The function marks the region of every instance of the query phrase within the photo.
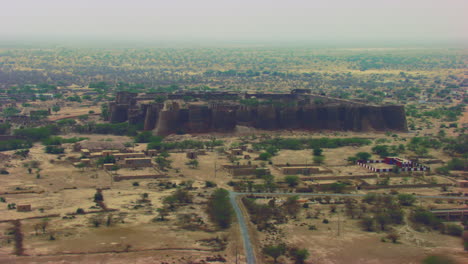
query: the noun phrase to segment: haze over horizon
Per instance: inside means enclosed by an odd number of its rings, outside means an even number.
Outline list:
[[[74,1],[46,0],[21,0],[4,3],[0,15],[0,45],[30,44],[39,43],[78,44],[94,43],[107,44],[148,44],[189,43],[194,45],[231,43],[236,44],[310,44],[320,46],[424,46],[445,45],[466,46],[468,42],[468,19],[464,18],[468,10],[468,0],[384,0],[380,1],[366,0],[341,0],[319,1],[295,0],[286,1],[274,0],[249,0],[227,1],[204,0],[194,1],[185,0],[163,1],[131,0],[103,0],[98,2],[91,0]]]

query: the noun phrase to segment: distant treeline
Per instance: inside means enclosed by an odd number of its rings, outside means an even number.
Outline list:
[[[0,151],[14,150],[19,149],[26,149],[32,147],[32,143],[33,144],[31,141],[18,139],[12,139],[14,140],[0,141]]]
[[[367,139],[361,138],[283,138],[280,137],[272,139],[264,140],[258,143],[253,143],[253,148],[258,150],[263,149],[268,149],[272,147],[278,149],[283,149],[298,150],[305,149],[328,148],[335,148],[347,146],[358,146],[369,145],[372,141]]]
[[[170,142],[154,141],[149,143],[147,147],[149,149],[167,150],[180,149],[198,149],[213,148],[218,146],[222,146],[224,142],[220,140],[205,141],[185,140],[184,141],[176,142]]]
[[[120,135],[133,136],[137,136],[137,131],[142,129],[142,124],[136,125],[132,125],[126,122],[120,123],[111,124],[105,123],[99,124],[90,122],[84,125],[78,125],[74,128],[77,133],[86,133],[107,134]]]

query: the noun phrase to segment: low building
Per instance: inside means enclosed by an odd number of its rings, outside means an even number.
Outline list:
[[[80,151],[83,156],[88,157],[89,157],[91,153],[90,150],[86,149],[81,149],[81,151]]]
[[[285,167],[281,168],[282,173],[284,174],[291,175],[298,174],[307,175],[312,174],[316,174],[320,172],[319,168],[311,167],[296,166],[293,166],[289,167]]]
[[[85,159],[81,159],[80,162],[81,163],[85,165],[90,165],[91,161],[90,159],[86,158]]]
[[[464,188],[468,188],[468,180],[458,180],[457,183],[458,187]]]
[[[463,221],[468,220],[468,209],[464,208],[456,208],[452,209],[437,209],[431,210],[432,214],[436,217],[445,221]]]
[[[17,212],[30,212],[31,210],[31,205],[29,204],[25,205],[18,205],[16,206]]]
[[[324,167],[319,166],[315,166],[308,164],[277,164],[273,166],[284,174],[289,175],[301,174],[303,175],[318,174],[331,173],[333,172],[329,169]]]
[[[142,167],[151,167],[152,165],[152,163],[151,158],[127,158],[122,162],[123,167],[131,167],[135,168]]]
[[[104,165],[103,163],[103,168],[106,170],[113,170],[116,165],[117,164],[111,163],[105,163]]]
[[[291,89],[291,94],[309,94],[311,93],[311,89],[293,89],[292,91]]]
[[[270,173],[269,169],[265,168],[260,168],[256,165],[223,165],[223,168],[227,170],[229,174],[230,174],[235,177],[238,176],[244,176],[263,175],[268,174]]]
[[[145,152],[147,156],[151,156],[152,157],[157,155],[158,153],[158,151],[154,149],[152,149],[145,151]]]
[[[86,149],[90,151],[91,152],[101,152],[107,150],[117,150],[121,152],[125,151],[127,149],[126,148],[123,143],[110,141],[95,141],[83,140],[85,141],[81,141],[74,144],[73,149],[78,152],[82,150],[82,149]]]
[[[113,155],[117,161],[120,160],[122,160],[128,158],[144,158],[146,156],[145,153],[141,152],[137,152],[133,153],[119,153],[113,154]]]
[[[376,172],[395,172],[393,167],[379,168],[375,165],[380,163],[389,165],[397,167],[399,171],[403,172],[422,171],[429,171],[430,169],[429,167],[409,160],[397,157],[387,157],[382,160],[357,160],[357,164],[371,171]]]

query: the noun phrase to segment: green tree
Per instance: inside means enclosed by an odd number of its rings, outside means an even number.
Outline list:
[[[54,146],[46,146],[45,150],[44,148],[45,153],[54,154],[60,154],[64,153],[64,151],[65,149],[60,147]]]
[[[163,153],[160,153],[155,159],[155,161],[158,166],[161,170],[166,170],[166,168],[170,168],[172,161],[168,159],[167,158]]]
[[[372,152],[379,155],[379,156],[383,158],[386,157],[390,156],[391,154],[387,145],[378,145],[372,148]]]
[[[294,257],[295,261],[296,264],[303,264],[305,261],[310,255],[310,254],[307,249],[295,249],[294,251],[293,249],[292,256]]]
[[[52,107],[52,111],[58,113],[56,112],[60,111],[61,108],[59,107],[61,106],[55,105]]]
[[[446,233],[453,236],[462,236],[463,230],[463,229],[460,225],[454,224],[447,224],[445,227]]]
[[[335,182],[330,185],[330,189],[335,193],[342,193],[346,187],[346,184],[341,182]]]
[[[325,157],[326,156],[315,156],[314,155],[313,160],[315,164],[319,164],[319,165],[324,163]]]
[[[266,189],[270,192],[274,191],[276,188],[275,180],[273,175],[269,174],[266,174],[262,176],[263,181],[264,179]]]
[[[360,152],[356,154],[356,156],[358,159],[359,160],[369,160],[371,156],[371,154],[367,152]]]
[[[272,156],[273,155],[267,152],[264,152],[260,154],[259,157],[260,160],[265,160],[265,161],[270,159]]]
[[[389,218],[388,214],[384,213],[380,213],[376,215],[376,220],[379,225],[381,230],[384,231],[386,227],[390,222],[390,218]]]
[[[94,201],[96,202],[100,202],[104,201],[104,197],[103,196],[102,191],[98,190],[95,194],[94,197]]]
[[[280,244],[278,245],[268,245],[263,248],[262,251],[264,254],[269,256],[273,258],[274,259],[274,263],[277,263],[277,260],[278,258],[286,253],[286,247],[284,244]]]
[[[3,109],[2,114],[3,117],[10,117],[18,114],[22,112],[17,108],[13,107],[7,107]]]
[[[421,157],[425,157],[428,153],[428,149],[424,147],[417,147],[414,151],[417,156]]]
[[[198,160],[194,159],[192,159],[185,164],[187,165],[193,169],[198,168],[199,164]]]
[[[441,220],[439,219],[431,212],[422,208],[416,208],[412,213],[410,218],[413,222],[426,225],[431,227],[435,229],[439,228],[441,225]]]
[[[347,161],[351,164],[355,164],[358,160],[359,159],[355,156],[351,156],[347,158]]]
[[[233,209],[229,197],[229,192],[226,190],[221,188],[214,191],[210,198],[208,202],[208,212],[212,219],[222,228],[228,228],[232,222],[233,214]]]
[[[298,185],[299,181],[299,177],[296,175],[288,175],[287,177],[286,175],[284,179],[285,181],[290,187],[294,187]]]
[[[103,103],[102,105],[101,103],[101,116],[104,120],[108,120],[110,115],[109,108],[107,103]]]
[[[360,221],[361,225],[365,230],[370,232],[373,231],[374,227],[374,219],[370,217],[365,217]]]
[[[116,160],[114,156],[113,155],[109,155],[104,157],[99,158],[96,162],[96,164],[101,165],[103,164],[116,163]]]
[[[399,203],[404,206],[411,206],[416,201],[416,197],[414,195],[408,194],[399,194],[398,197]]]
[[[159,216],[158,220],[160,221],[164,221],[166,220],[165,217],[169,215],[168,210],[166,207],[163,207],[155,209],[157,210]]]
[[[299,197],[297,196],[291,196],[290,198],[289,196],[283,205],[283,206],[285,209],[286,213],[290,215],[292,217],[297,217],[295,216],[299,213],[300,207],[300,206],[298,202]]]
[[[321,156],[323,152],[323,149],[319,148],[314,148],[313,151],[313,155],[316,156]]]

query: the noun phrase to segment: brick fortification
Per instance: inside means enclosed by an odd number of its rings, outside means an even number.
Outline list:
[[[360,131],[407,131],[407,126],[404,107],[400,105],[388,105],[378,106],[315,95],[308,93],[298,93],[294,91],[289,94],[238,94],[221,92],[207,93],[199,93],[187,92],[162,95],[166,100],[158,103],[148,101],[161,95],[123,92],[118,93],[115,101],[109,104],[109,121],[115,123],[127,121],[132,124],[143,123],[145,131],[153,131],[158,135],[167,135],[173,133],[231,132],[239,125],[268,130],[292,129],[313,130]],[[251,104],[245,103],[246,101],[258,103]]]

